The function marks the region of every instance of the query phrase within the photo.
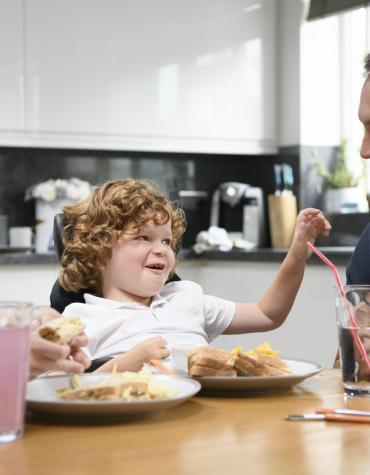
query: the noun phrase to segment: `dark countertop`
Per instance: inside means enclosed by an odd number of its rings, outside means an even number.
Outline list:
[[[286,250],[284,250],[265,248],[267,249],[258,249],[251,251],[239,251],[235,250],[227,252],[213,251],[208,251],[198,255],[194,253],[191,249],[182,249],[179,254],[179,262],[192,260],[221,261],[258,262],[262,262],[266,263],[273,262],[282,262],[286,254]],[[58,260],[54,252],[42,254],[28,253],[23,252],[11,253],[2,252],[0,255],[0,265],[32,265],[57,264]],[[353,251],[354,247],[346,246],[341,247],[320,247],[319,249],[336,265],[347,265]],[[315,254],[309,259],[309,264],[317,265],[322,263]]]

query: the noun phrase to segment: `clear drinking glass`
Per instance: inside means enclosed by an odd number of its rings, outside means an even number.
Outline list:
[[[336,290],[336,308],[339,342],[339,346],[344,392],[349,396],[363,396],[370,397],[370,285],[350,285],[344,286],[344,290],[347,302],[343,298],[338,287]]]
[[[33,313],[33,306],[31,303],[19,302],[0,302],[0,443],[12,441],[22,435],[24,426],[25,404],[25,392],[28,375],[30,343],[30,329]]]

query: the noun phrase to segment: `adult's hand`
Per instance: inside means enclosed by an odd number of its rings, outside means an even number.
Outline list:
[[[68,373],[83,373],[85,369],[89,366],[91,362],[81,350],[82,347],[87,345],[87,339],[86,334],[82,333],[71,340],[70,344],[61,344],[48,341],[36,335],[32,334],[31,339],[30,366],[30,378],[34,378],[39,374],[51,371],[60,371]],[[54,318],[61,318],[60,314],[51,308],[40,308],[35,313],[35,319],[32,324],[33,331],[40,325]]]

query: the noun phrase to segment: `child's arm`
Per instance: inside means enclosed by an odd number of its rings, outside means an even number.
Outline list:
[[[303,277],[306,261],[312,252],[306,244],[307,241],[314,242],[319,234],[328,235],[331,227],[319,209],[309,208],[301,211],[297,218],[295,230],[291,245],[285,258],[275,278],[265,294],[257,304],[237,303],[235,314],[231,323],[224,333],[228,334],[267,331],[277,328],[284,322],[293,304]]]
[[[169,356],[169,352],[166,346],[167,342],[161,337],[153,337],[135,346],[126,352],[113,358],[93,372],[109,372],[113,370],[114,365],[117,365],[117,371],[138,371],[142,368],[143,364],[149,362],[150,359],[164,359]]]

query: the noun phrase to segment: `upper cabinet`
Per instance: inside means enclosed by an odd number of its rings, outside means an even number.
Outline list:
[[[24,2],[25,86],[24,110],[25,118],[23,140],[25,144],[44,146],[217,153],[265,153],[276,151],[275,86],[275,2],[270,0],[201,0],[176,1],[160,0],[152,2],[121,0],[61,0],[52,2],[45,0],[28,0]]]
[[[5,140],[16,140],[16,136],[21,134],[24,124],[24,100],[23,51],[22,32],[23,28],[22,17],[22,0],[0,0],[0,134]]]

